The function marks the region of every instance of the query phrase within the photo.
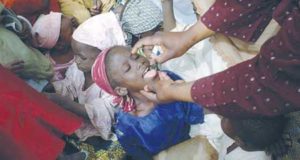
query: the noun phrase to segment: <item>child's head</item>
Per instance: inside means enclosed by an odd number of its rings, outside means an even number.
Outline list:
[[[77,64],[78,68],[79,69],[84,72],[90,72],[93,64],[96,58],[101,51],[98,48],[87,45],[76,41],[77,40],[72,39],[71,45],[73,50],[74,55],[76,64]]]
[[[126,32],[130,33],[135,36],[140,37],[146,36],[150,34],[150,35],[157,31],[160,27],[163,21],[163,18],[162,13],[158,6],[155,5],[152,1],[146,0],[132,0],[128,1],[124,8],[120,18],[122,26],[122,29]]]
[[[133,98],[131,96],[134,94],[138,94],[144,87],[147,84],[151,81],[158,80],[157,76],[155,76],[156,72],[155,70],[152,78],[145,78],[149,73],[153,73],[154,70],[150,71],[150,65],[149,61],[145,58],[138,55],[131,54],[130,49],[123,46],[116,46],[109,49],[103,50],[98,56],[93,65],[92,70],[92,76],[95,83],[101,88],[108,93],[116,97],[115,101],[122,105],[123,111],[128,112],[133,111],[135,107]]]
[[[70,47],[72,35],[75,27],[77,27],[77,25],[76,20],[72,17],[68,17],[57,12],[50,12],[49,14],[40,16],[33,26],[32,31],[33,41],[33,45],[37,47],[48,49],[51,49],[59,51],[66,51]]]
[[[75,56],[75,60],[79,67],[82,71],[87,72],[91,70],[91,67],[98,54],[103,50],[107,48],[111,47],[115,45],[124,45],[125,43],[123,33],[117,19],[113,13],[109,12],[110,13],[104,13],[93,17],[87,20],[79,26],[74,32],[72,36],[72,40],[71,44]]]
[[[264,118],[242,119],[233,119],[223,118],[222,121],[221,125],[223,130],[226,135],[235,140],[236,143],[243,149],[247,151],[265,150],[268,147],[272,144],[279,140],[282,134],[284,127],[285,123],[285,119],[282,117],[277,117],[273,118]]]
[[[110,49],[107,54],[104,61],[106,68],[106,73],[110,84],[117,94],[123,96],[129,92],[138,92],[143,89],[146,84],[158,77],[150,78],[146,78],[144,77],[147,72],[150,71],[150,64],[148,60],[144,57],[136,54],[131,54],[130,49],[122,46],[115,46]]]

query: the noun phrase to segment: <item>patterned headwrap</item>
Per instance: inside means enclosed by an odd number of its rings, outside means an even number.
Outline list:
[[[125,8],[121,17],[121,21],[122,27],[125,32],[128,32],[135,35],[149,31],[155,28],[163,22],[163,18],[161,10],[150,0],[130,0],[125,7]]]
[[[134,101],[131,97],[127,96],[125,96],[123,97],[118,95],[111,86],[108,79],[106,71],[105,60],[105,58],[109,52],[110,49],[105,49],[99,54],[93,65],[92,70],[92,77],[94,82],[102,89],[106,92],[114,96],[115,96],[114,101],[114,103],[121,105],[123,111],[125,112],[129,112],[133,111],[136,107]]]

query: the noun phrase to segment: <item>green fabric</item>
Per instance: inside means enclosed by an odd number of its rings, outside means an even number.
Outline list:
[[[19,75],[23,78],[40,79],[48,79],[52,77],[53,75],[53,69],[51,63],[42,53],[37,50],[33,48],[30,48],[23,43],[18,36],[17,36],[12,32],[8,30],[1,26],[0,27],[0,64],[5,65],[7,65],[13,63],[13,62],[23,60],[25,64],[25,66],[24,71]]]

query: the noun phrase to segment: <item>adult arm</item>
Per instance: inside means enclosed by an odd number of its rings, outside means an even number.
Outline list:
[[[143,38],[136,43],[132,50],[132,53],[136,53],[139,48],[150,46],[158,45],[162,47],[163,51],[163,53],[158,57],[151,57],[157,61],[157,62],[162,63],[170,59],[178,57],[184,54],[188,49],[199,41],[208,37],[214,34],[214,32],[206,27],[202,22],[203,21],[199,21],[187,30],[183,32],[159,32],[152,36]]]
[[[163,27],[164,31],[171,31],[172,29],[176,27],[176,22],[173,9],[173,0],[162,0],[162,4],[163,18]]]
[[[157,97],[163,101],[178,100],[193,101],[202,105],[206,108],[216,113],[224,116],[237,117],[248,117],[260,115],[267,116],[273,116],[288,113],[293,111],[300,110],[300,75],[299,71],[300,67],[300,45],[300,33],[299,29],[300,15],[299,9],[289,10],[290,14],[285,19],[281,21],[282,27],[278,34],[269,40],[263,45],[259,55],[250,60],[237,65],[217,74],[189,83],[175,83],[169,80],[163,80],[149,87],[157,92]]]

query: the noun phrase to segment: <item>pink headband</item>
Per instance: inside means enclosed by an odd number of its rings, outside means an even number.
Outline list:
[[[38,47],[49,49],[53,48],[56,44],[58,40],[60,33],[61,24],[61,20],[62,14],[57,12],[50,12],[49,14],[45,15],[41,15],[37,20],[33,26],[32,30],[32,34],[34,39],[35,46]],[[38,35],[38,37],[35,36],[36,32]]]
[[[111,86],[108,79],[106,71],[105,60],[106,55],[108,54],[110,49],[105,49],[99,54],[94,63],[92,69],[92,77],[94,82],[102,89],[106,92],[114,96],[115,96],[114,101],[114,103],[120,104],[124,112],[129,112],[133,111],[136,107],[134,103],[134,100],[128,96],[124,97],[119,96],[114,90]]]

